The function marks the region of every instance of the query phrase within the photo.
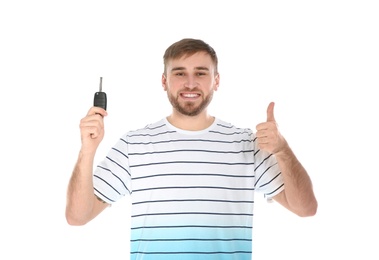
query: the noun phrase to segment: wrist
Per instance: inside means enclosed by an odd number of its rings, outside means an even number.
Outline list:
[[[287,142],[285,142],[277,151],[273,153],[276,157],[281,157],[285,158],[293,154],[293,153]]]

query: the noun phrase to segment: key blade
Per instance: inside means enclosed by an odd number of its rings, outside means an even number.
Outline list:
[[[99,92],[102,92],[102,77],[100,77],[100,83],[99,88]]]

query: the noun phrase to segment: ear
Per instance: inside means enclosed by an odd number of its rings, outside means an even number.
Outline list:
[[[217,75],[216,74],[215,79],[214,90],[217,91],[219,86],[220,80],[220,75],[218,72]]]
[[[161,80],[162,86],[164,91],[167,91],[167,85],[166,87],[167,79],[166,77],[163,72]]]

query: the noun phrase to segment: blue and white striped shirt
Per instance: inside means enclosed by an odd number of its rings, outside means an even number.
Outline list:
[[[255,191],[263,193],[268,198],[274,196],[284,189],[283,180],[276,159],[271,155],[258,149],[253,132],[247,128],[239,128],[218,119],[207,129],[200,131],[185,131],[174,127],[165,118],[142,129],[126,133],[115,145],[103,161],[99,164],[94,173],[94,189],[97,196],[109,203],[113,203],[125,195],[130,194],[132,199],[131,228],[131,252],[130,259],[165,260],[178,259],[183,260],[196,259],[219,260],[226,259],[250,260],[252,256],[252,232],[254,197]]]

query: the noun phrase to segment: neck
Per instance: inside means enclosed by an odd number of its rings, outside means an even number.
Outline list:
[[[173,112],[170,116],[166,117],[169,122],[169,123],[178,128],[183,130],[192,131],[198,131],[203,130],[211,126],[215,119],[213,116],[211,116],[205,112],[195,116],[188,116]]]

